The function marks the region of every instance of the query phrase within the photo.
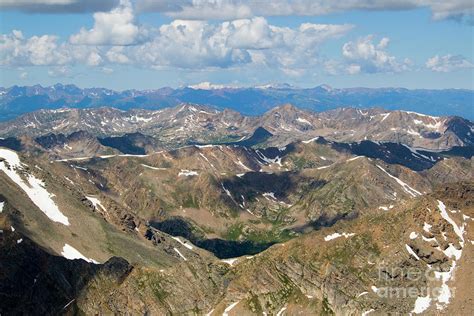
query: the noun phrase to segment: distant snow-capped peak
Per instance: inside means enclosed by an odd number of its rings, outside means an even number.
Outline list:
[[[203,82],[196,84],[192,85],[188,85],[187,87],[195,90],[208,90],[231,89],[243,89],[247,88],[262,89],[296,89],[296,87],[287,83],[271,83],[259,85],[251,86],[241,86],[229,84],[228,85],[220,84],[215,84],[205,81],[207,82]]]
[[[235,86],[226,85],[218,84],[214,84],[210,82],[202,82],[197,84],[186,86],[189,88],[196,90],[215,90],[229,88],[238,88]]]

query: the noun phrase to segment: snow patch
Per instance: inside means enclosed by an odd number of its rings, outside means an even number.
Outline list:
[[[132,120],[136,122],[149,122],[154,118],[147,118],[136,115],[130,117],[130,120]]]
[[[279,165],[280,166],[282,166],[281,159],[282,161],[282,158],[278,156],[272,159],[273,158],[269,158],[264,155],[258,150],[256,150],[256,152],[260,159],[269,164],[271,164],[275,163]]]
[[[415,302],[415,306],[413,310],[412,309],[412,313],[419,314],[423,312],[429,308],[431,301],[431,299],[429,295],[425,296],[427,297],[418,297]]]
[[[399,111],[404,113],[416,115],[421,117],[425,117],[433,119],[439,119],[439,117],[420,113],[412,111]]]
[[[223,314],[221,315],[224,316],[228,316],[228,312],[229,312],[241,301],[236,301],[238,302],[235,302],[231,304],[227,307],[225,309]]]
[[[196,147],[200,149],[205,148],[211,148],[216,147],[220,148],[223,146],[219,145],[208,144],[206,145],[193,145]]]
[[[171,238],[175,240],[185,247],[189,249],[189,250],[193,250],[194,249],[193,245],[187,242],[188,241],[183,241],[178,237],[176,237],[172,236]]]
[[[335,233],[328,235],[325,237],[324,238],[325,241],[329,241],[340,237],[344,237],[346,238],[351,237],[355,235],[354,233]]]
[[[423,229],[424,231],[429,233],[432,226],[432,225],[429,224],[425,222],[424,223]]]
[[[417,255],[409,245],[405,244],[406,249],[409,253],[410,254],[414,257],[415,257],[416,260],[420,260],[419,256]]]
[[[418,136],[422,137],[421,136],[421,135],[420,133],[413,130],[409,128],[408,130],[407,128],[407,133],[411,135]]]
[[[235,262],[239,259],[237,258],[228,258],[230,259],[226,259],[220,260],[223,262],[228,264],[232,266],[234,263]]]
[[[454,260],[459,260],[462,254],[462,250],[459,250],[454,247],[452,243],[448,244],[450,245],[442,252],[449,258],[453,257],[456,259]]]
[[[438,297],[436,298],[439,303],[436,304],[438,310],[442,310],[449,302],[451,298],[452,294],[450,289],[447,283],[452,277],[452,275],[456,266],[456,261],[453,261],[453,263],[449,271],[447,272],[439,272],[435,271],[435,277],[440,280],[442,281],[442,283],[441,288],[440,288]]]
[[[165,170],[168,168],[161,168],[150,166],[145,164],[141,164],[143,167],[154,170]]]
[[[262,194],[268,201],[270,197],[272,199],[274,200],[277,200],[273,192],[267,192]]]
[[[369,309],[371,310],[365,311],[361,314],[361,316],[365,316],[373,312],[374,311],[376,310],[373,309]]]
[[[192,171],[184,169],[182,169],[178,174],[178,176],[196,176],[199,174],[195,171]]]
[[[65,179],[70,183],[72,184],[70,185],[75,185],[75,184],[71,179],[66,176],[64,176]]]
[[[216,169],[215,167],[204,154],[200,153],[198,154],[209,163],[212,168]]]
[[[317,137],[304,141],[301,142],[305,144],[311,143],[319,139],[320,138],[318,135]]]
[[[0,149],[0,157],[6,160],[1,162],[0,163],[0,169],[27,194],[29,198],[44,214],[54,222],[58,222],[67,226],[69,225],[68,218],[61,212],[56,204],[52,199],[54,195],[46,191],[44,182],[30,174],[26,173],[26,179],[23,179],[20,175],[18,171],[23,169],[22,164],[17,154],[13,151],[5,149]],[[5,164],[8,163],[9,167]]]
[[[325,169],[330,167],[332,165],[327,165],[325,166],[318,167],[315,169],[320,170]]]
[[[459,238],[459,242],[461,249],[456,249],[452,243],[443,251],[438,245],[437,249],[441,251],[449,258],[454,258],[451,266],[449,271],[444,272],[434,271],[436,279],[441,280],[441,285],[438,292],[438,296],[433,299],[437,301],[436,306],[437,310],[443,310],[450,301],[453,294],[447,283],[452,279],[455,268],[456,268],[457,262],[461,257],[462,253],[462,249],[464,246],[464,228],[465,222],[462,226],[458,226],[456,222],[450,217],[443,202],[438,200],[438,208],[440,211],[442,217],[450,224],[451,224],[455,233]],[[431,227],[432,226],[424,222],[424,230],[428,232]],[[443,237],[446,240],[445,232],[442,232]],[[429,299],[425,298],[424,300],[426,301]]]
[[[424,159],[429,160],[433,162],[436,162],[436,158],[435,160],[432,156],[429,157],[425,155],[420,153],[415,149],[405,144],[400,144],[409,150],[415,158],[420,158],[420,157]]]
[[[251,169],[245,165],[244,165],[240,159],[238,159],[237,164],[241,166],[246,170],[248,171],[252,171],[252,169]]]
[[[61,253],[61,255],[67,259],[71,260],[78,259],[82,259],[88,262],[96,264],[98,264],[100,263],[90,258],[87,258],[83,255],[77,250],[68,244],[65,244]]]
[[[312,125],[309,121],[303,118],[301,118],[299,117],[295,120],[301,123],[303,123],[308,125]]]
[[[184,260],[187,261],[187,258],[183,256],[181,252],[176,248],[173,248],[176,253]]]
[[[404,182],[398,178],[394,176],[389,173],[379,165],[376,165],[376,166],[390,177],[396,181],[404,190],[406,192],[413,197],[420,196],[423,194],[414,189]]]
[[[229,190],[225,188],[224,184],[222,184],[222,187],[226,194],[233,200],[233,198]]]
[[[108,213],[105,207],[101,204],[100,200],[94,197],[89,196],[85,196],[94,206],[97,210],[99,206],[104,212]]]
[[[353,161],[363,157],[364,156],[357,156],[352,158],[351,158],[346,161],[348,162]]]
[[[456,224],[456,223],[448,214],[446,210],[446,207],[443,202],[438,200],[438,207],[441,213],[441,215],[447,222],[451,224],[454,230],[454,231],[461,241],[462,246],[463,245],[464,239],[463,235],[464,233],[464,225],[460,227]]]
[[[388,118],[388,116],[392,113],[386,113],[382,114],[379,114],[383,116],[382,120],[380,121],[382,122]]]

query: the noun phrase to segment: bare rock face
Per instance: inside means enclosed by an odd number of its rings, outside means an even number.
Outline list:
[[[24,236],[4,229],[0,236],[0,313],[5,314],[41,314],[45,315],[60,314],[77,311],[76,300],[80,292],[91,280],[99,278],[114,287],[119,286],[134,268],[126,260],[117,257],[113,257],[103,264],[92,264],[82,260],[69,260],[51,255]]]
[[[452,183],[448,185],[443,186],[439,186],[435,192],[440,196],[441,199],[448,200],[455,207],[463,208],[468,207],[472,207],[474,204],[474,188],[472,182],[465,181],[458,183]]]

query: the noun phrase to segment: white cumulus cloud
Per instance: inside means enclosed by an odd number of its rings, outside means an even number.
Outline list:
[[[344,44],[342,48],[342,54],[348,64],[346,69],[349,74],[366,73],[393,72],[399,72],[407,70],[410,68],[411,62],[408,60],[399,61],[395,56],[390,55],[387,49],[389,42],[389,38],[382,38],[378,43],[374,43],[374,36],[369,35],[355,41],[351,41]]]
[[[50,35],[35,36],[26,39],[20,31],[14,31],[10,34],[0,35],[0,65],[11,66],[58,66],[80,64],[91,66],[105,66],[115,64],[128,64],[140,67],[193,69],[199,70],[236,67],[250,64],[280,70],[291,75],[300,75],[318,63],[318,54],[321,46],[325,41],[342,36],[352,29],[353,25],[319,24],[304,23],[295,28],[275,26],[262,17],[215,23],[195,20],[175,20],[156,29],[149,29],[150,36],[146,42],[138,42],[134,45],[122,45],[134,41],[136,36],[121,37],[111,29],[101,32],[107,23],[116,19],[106,19],[96,23],[92,31],[85,31],[71,37],[70,41],[60,42],[58,37]],[[121,15],[127,6],[112,10],[119,10]],[[106,32],[116,35],[105,36]],[[103,45],[107,43],[115,43],[115,45]]]
[[[51,35],[33,36],[29,38],[25,38],[21,31],[15,30],[8,34],[0,34],[0,66],[14,66],[18,67],[25,66],[54,66],[71,65],[79,63],[91,66],[99,65],[103,62],[103,58],[99,49],[93,46],[80,46],[72,45],[66,42],[60,43],[57,36]]]
[[[106,56],[108,60],[112,63],[122,64],[126,64],[130,62],[129,58],[123,53],[125,47],[121,46],[115,46],[106,52]]]
[[[107,56],[110,61],[148,65],[156,67],[170,67],[194,69],[207,68],[227,68],[247,64],[253,64],[271,67],[287,71],[292,68],[296,71],[298,67],[305,69],[317,59],[317,53],[322,43],[332,38],[342,36],[352,29],[353,25],[303,24],[298,28],[281,27],[269,24],[264,17],[256,17],[251,19],[241,19],[228,22],[216,23],[194,20],[177,20],[161,26],[156,36],[142,45],[124,47],[118,51],[114,49],[108,52]]]
[[[51,35],[35,36],[25,39],[21,31],[15,30],[10,34],[4,34],[0,35],[0,65],[39,65],[64,64],[69,61],[69,55],[62,49],[61,45],[57,43],[58,37]]]
[[[249,54],[244,50],[229,46],[227,41],[229,34],[226,34],[224,25],[216,25],[201,21],[197,21],[176,20],[168,24],[162,25],[159,29],[159,34],[149,42],[137,47],[130,47],[126,49],[129,57],[139,64],[150,64],[156,67],[199,68],[215,67],[224,68],[240,64],[249,62]]]
[[[71,36],[69,41],[73,44],[86,45],[130,45],[135,44],[144,39],[146,31],[135,24],[135,17],[131,2],[128,0],[121,0],[120,5],[109,12],[100,12],[94,13],[94,25],[92,29],[88,30],[82,28],[78,33]]]

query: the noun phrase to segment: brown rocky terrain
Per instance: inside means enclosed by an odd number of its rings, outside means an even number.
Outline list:
[[[322,136],[330,140],[345,142],[355,142],[365,140],[389,142],[400,142],[416,148],[439,149],[449,149],[455,146],[473,145],[473,122],[457,117],[437,117],[406,111],[388,111],[381,109],[371,109],[363,110],[351,108],[342,108],[319,113],[300,109],[289,104],[274,108],[261,116],[244,116],[232,110],[219,111],[209,107],[190,104],[182,104],[176,107],[153,111],[139,110],[122,111],[114,108],[41,110],[21,116],[11,121],[0,123],[0,137],[29,135],[34,137],[43,136],[51,133],[68,135],[78,131],[86,131],[91,134],[102,137],[119,136],[129,133],[140,133],[157,138],[162,145],[171,148],[191,143],[219,143],[236,141],[250,137],[259,126],[267,129],[273,136],[267,140],[267,145],[279,147],[297,140],[305,140],[318,136]]]
[[[473,253],[472,228],[474,187],[472,182],[437,188],[433,193],[408,201],[388,212],[372,213],[351,221],[339,222],[331,228],[325,228],[274,246],[256,256],[244,256],[225,263],[210,257],[204,266],[195,254],[196,248],[180,247],[181,260],[167,267],[158,268],[136,263],[132,266],[120,259],[111,259],[103,265],[96,265],[79,260],[70,261],[47,254],[18,230],[14,232],[6,227],[8,218],[3,217],[2,226],[4,230],[1,237],[3,262],[25,262],[11,266],[2,264],[2,275],[13,275],[5,272],[15,269],[22,271],[25,284],[35,284],[29,291],[34,295],[40,291],[44,297],[54,301],[53,306],[32,300],[29,304],[20,304],[15,299],[7,304],[2,299],[2,311],[27,312],[31,306],[39,305],[47,312],[119,313],[204,314],[218,315],[225,311],[230,315],[288,313],[354,315],[370,311],[375,314],[420,312],[436,314],[452,310],[464,315],[472,314],[471,293],[458,291],[469,288],[458,272],[470,270]],[[17,284],[3,279],[2,285],[8,285],[9,291],[24,299]],[[43,259],[48,270],[41,270],[38,265],[29,264]],[[429,304],[420,304],[419,297],[425,297],[429,288]],[[59,283],[61,273],[65,275],[64,286]],[[71,286],[64,292],[58,289],[67,285]],[[151,243],[159,247],[158,238]]]
[[[399,111],[341,109],[317,114],[283,106],[256,118],[195,106],[186,105],[157,112],[137,110],[125,112],[112,109],[43,111],[20,118],[25,125],[32,117],[36,122],[29,135],[1,140],[0,155],[0,314],[128,314],[265,315],[332,314],[340,315],[381,314],[472,314],[472,297],[470,290],[473,254],[474,182],[472,150],[449,127],[451,118],[437,118]],[[391,129],[400,124],[413,127],[422,136],[415,140],[412,133],[395,135]],[[442,131],[436,138],[423,133],[433,126]],[[451,149],[447,150],[423,150],[414,146]],[[369,135],[376,135],[377,141],[364,140]],[[87,132],[81,131],[85,124],[92,126]],[[63,127],[54,128],[59,120]]]

